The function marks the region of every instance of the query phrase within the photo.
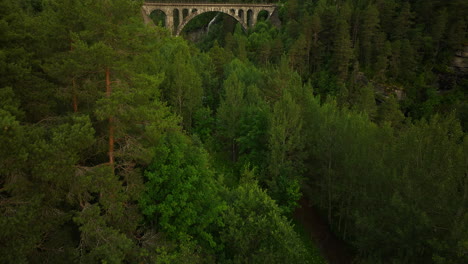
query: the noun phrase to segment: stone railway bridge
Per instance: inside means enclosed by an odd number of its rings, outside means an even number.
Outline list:
[[[142,15],[146,24],[152,24],[153,22],[149,15],[156,10],[162,11],[166,16],[165,26],[176,36],[180,35],[183,29],[192,19],[201,14],[208,12],[220,12],[229,15],[238,21],[242,26],[246,30],[251,27],[255,26],[260,12],[264,11],[268,11],[268,19],[272,16],[278,6],[274,4],[253,4],[245,3],[241,4],[225,3],[159,3],[149,2],[142,5]]]

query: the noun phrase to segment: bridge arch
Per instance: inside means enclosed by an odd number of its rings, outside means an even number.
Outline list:
[[[152,2],[150,3],[144,3],[142,7],[142,13],[145,24],[154,24],[150,16],[154,10],[161,10],[166,15],[165,26],[175,35],[179,35],[187,24],[195,17],[204,13],[213,12],[223,13],[232,17],[241,24],[241,25],[245,30],[254,26],[257,22],[259,13],[266,10],[268,19],[274,13],[277,7],[275,4],[253,4],[245,3],[241,4],[221,3],[158,3]]]
[[[166,27],[167,25],[167,15],[163,10],[159,9],[153,9],[149,15],[150,20],[151,19],[154,24],[159,26]]]
[[[257,21],[261,19],[267,20],[272,14],[267,10],[263,9],[259,11],[256,15],[257,15],[256,19]]]
[[[180,26],[180,22],[182,17],[183,17],[181,10],[177,9],[173,9],[172,12],[173,21],[173,25],[176,27]]]
[[[228,10],[207,10],[199,11],[191,13],[186,17],[183,20],[181,24],[176,27],[176,30],[175,35],[178,36],[180,35],[186,25],[192,20],[196,17],[202,14],[210,12],[215,12],[222,13],[228,15],[233,18],[238,22],[240,23],[244,30],[248,30],[248,26],[247,24],[241,16],[245,16],[245,14],[244,10],[240,9],[238,10],[234,14]]]

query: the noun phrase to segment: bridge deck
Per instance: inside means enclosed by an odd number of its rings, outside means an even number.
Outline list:
[[[147,6],[158,6],[181,7],[191,7],[193,8],[198,6],[199,7],[266,7],[277,7],[277,5],[275,4],[262,4],[240,3],[165,3],[149,2],[145,2],[144,5]]]

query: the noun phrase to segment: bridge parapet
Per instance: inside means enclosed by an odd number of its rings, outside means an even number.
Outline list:
[[[162,11],[166,16],[165,26],[171,30],[172,34],[178,36],[186,25],[195,17],[206,12],[221,12],[229,15],[238,21],[244,29],[254,27],[257,22],[259,13],[262,11],[268,11],[268,19],[273,14],[277,7],[275,4],[251,4],[245,3],[241,4],[223,3],[152,3],[145,3],[142,7],[142,12],[145,23],[149,24],[153,23],[149,17],[152,12],[156,10]],[[174,21],[176,17],[178,17],[178,21]]]

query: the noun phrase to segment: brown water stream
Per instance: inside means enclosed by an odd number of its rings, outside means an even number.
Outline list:
[[[353,259],[353,255],[346,244],[332,233],[327,223],[319,214],[316,208],[315,208],[303,197],[299,202],[300,207],[295,210],[294,215],[294,219],[300,223],[301,223],[305,230],[313,241],[319,246],[320,251],[330,264],[351,264]]]

